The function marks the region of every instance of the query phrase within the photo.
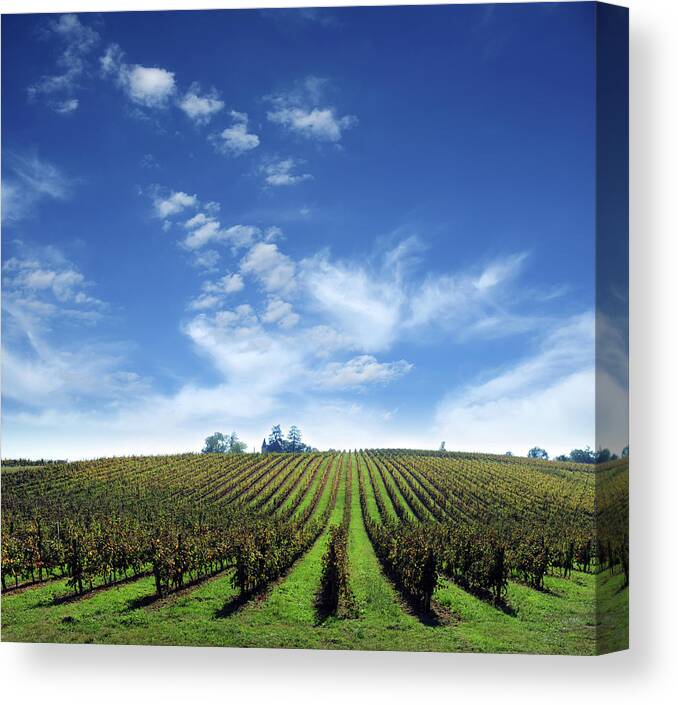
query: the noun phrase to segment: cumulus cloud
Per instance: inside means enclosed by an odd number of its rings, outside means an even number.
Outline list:
[[[67,304],[80,308],[83,320],[93,309],[98,310],[103,306],[103,302],[89,295],[87,291],[91,286],[82,273],[57,250],[53,248],[44,248],[28,253],[22,257],[12,256],[3,264],[3,284],[6,301],[15,315],[21,314],[25,317],[36,318],[55,315],[59,313],[68,313],[78,316],[79,310],[65,310],[60,304]]]
[[[292,108],[282,108],[278,110],[268,112],[267,116],[270,121],[283,126],[307,138],[323,141],[337,142],[341,140],[343,131],[357,124],[357,118],[351,115],[339,117],[333,108],[314,109]]]
[[[131,65],[124,62],[124,54],[118,44],[111,44],[100,58],[100,64],[103,75],[112,78],[133,103],[148,108],[164,108],[168,106],[170,98],[176,93],[176,87],[174,73],[163,68],[157,67],[147,67],[136,64]]]
[[[265,162],[262,167],[262,171],[264,175],[265,183],[270,186],[291,186],[312,179],[312,175],[307,173],[295,174],[294,171],[298,165],[298,161],[291,158],[281,160]]]
[[[280,251],[275,243],[258,242],[254,245],[242,260],[240,266],[242,273],[255,277],[267,292],[284,294],[293,292],[296,287],[296,282],[295,278],[296,266],[292,259]]]
[[[334,107],[321,104],[329,83],[326,79],[310,76],[289,91],[268,97],[273,107],[267,114],[269,121],[282,126],[294,133],[306,138],[318,141],[336,143],[340,142],[344,131],[356,125],[358,121],[357,117],[352,115],[340,116]]]
[[[221,132],[212,136],[212,140],[218,150],[233,156],[238,156],[254,149],[260,145],[260,138],[255,134],[248,132],[248,115],[245,113],[231,111],[232,125]]]
[[[199,214],[204,217],[189,220],[186,225],[190,232],[182,241],[183,246],[189,250],[197,250],[210,243],[223,243],[228,244],[235,250],[248,246],[259,232],[259,228],[239,224],[225,228],[221,226],[220,222],[214,218]]]
[[[261,319],[267,323],[275,323],[279,326],[284,329],[292,328],[298,324],[300,317],[293,309],[292,304],[283,300],[277,296],[269,299],[266,309]]]
[[[222,305],[228,295],[241,291],[244,287],[244,282],[241,276],[237,273],[223,275],[218,281],[208,281],[203,284],[201,295],[189,303],[189,308],[193,310],[206,310],[215,308]]]
[[[203,94],[198,83],[193,83],[189,90],[181,98],[178,103],[179,108],[197,125],[203,125],[209,123],[213,116],[220,112],[224,107],[224,102],[220,99],[218,94],[215,89]]]
[[[214,250],[204,250],[202,251],[195,251],[191,260],[192,266],[201,270],[206,273],[217,272],[218,264],[221,258],[219,253]]]
[[[338,389],[357,388],[372,385],[383,385],[391,382],[406,374],[412,369],[413,365],[405,360],[385,363],[380,362],[372,355],[361,355],[344,362],[333,362],[328,364],[322,369],[317,378],[319,386],[329,389]]]
[[[79,107],[79,100],[73,96],[89,67],[89,55],[99,40],[99,34],[90,27],[82,23],[76,14],[65,14],[47,24],[44,34],[46,38],[56,38],[63,48],[56,62],[61,73],[45,75],[28,87],[27,91],[30,99],[44,99],[49,107],[59,114],[67,115],[74,112]]]
[[[165,219],[170,216],[174,216],[182,212],[188,208],[195,208],[198,204],[198,200],[196,195],[190,195],[182,191],[173,191],[168,197],[156,197],[154,200],[154,210],[157,217]]]
[[[155,67],[147,67],[135,65],[126,72],[124,79],[124,84],[131,100],[143,106],[153,108],[165,107],[168,100],[175,91],[174,74],[166,69]]]

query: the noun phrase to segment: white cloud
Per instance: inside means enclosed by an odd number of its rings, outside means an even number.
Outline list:
[[[268,112],[267,116],[270,121],[283,126],[307,138],[323,141],[340,142],[344,130],[351,128],[357,124],[357,118],[350,115],[339,117],[333,108],[315,108],[308,110],[301,108],[282,108],[278,110]]]
[[[207,310],[220,306],[228,295],[241,291],[244,287],[244,282],[240,274],[234,273],[225,275],[216,281],[208,281],[203,284],[202,289],[202,294],[197,298],[190,302],[189,308],[193,310]]]
[[[140,377],[122,368],[124,346],[89,342],[82,326],[89,326],[101,320],[106,304],[88,293],[92,285],[78,269],[53,247],[31,249],[19,244],[21,254],[8,258],[3,267],[3,364],[2,392],[4,400],[11,400],[23,406],[55,408],[88,399],[105,399],[109,402],[128,396],[147,383]],[[75,327],[76,337],[69,342],[68,333]]]
[[[244,282],[240,274],[235,273],[225,275],[215,283],[207,283],[204,290],[216,293],[222,293],[229,294],[241,291],[244,287]]]
[[[156,216],[163,219],[180,213],[186,209],[196,207],[198,204],[197,196],[188,194],[181,191],[178,192],[174,191],[167,198],[157,197],[154,200],[154,207]]]
[[[186,221],[185,220],[184,227],[190,230],[196,228],[214,220],[212,217],[208,216],[204,213],[200,212]]]
[[[80,271],[59,252],[53,248],[43,248],[23,257],[10,257],[3,266],[3,284],[5,299],[8,309],[16,318],[31,319],[55,315],[63,310],[62,303],[91,310],[99,310],[105,305],[101,301],[89,295],[86,291],[91,285]]]
[[[391,382],[406,374],[412,369],[413,365],[405,360],[395,362],[381,363],[372,355],[362,355],[353,358],[344,363],[338,362],[328,363],[321,371],[317,379],[319,386],[330,389],[360,388],[369,385],[383,385]]]
[[[212,242],[229,244],[235,250],[248,246],[259,232],[259,228],[239,224],[223,229],[218,220],[207,216],[203,218],[193,219],[191,225],[186,224],[190,232],[184,239],[182,243],[185,248],[191,250],[196,250]]]
[[[143,155],[140,161],[140,166],[146,169],[158,169],[159,165],[153,154],[147,153]]]
[[[260,242],[255,244],[241,261],[241,271],[256,278],[267,292],[276,292],[282,294],[291,293],[296,287],[295,275],[296,271],[296,266],[293,260],[279,250],[276,244]]]
[[[596,448],[609,448],[618,455],[629,442],[629,364],[628,341],[628,321],[625,304],[620,317],[613,317],[598,311],[596,320]]]
[[[266,114],[269,121],[278,124],[303,137],[314,140],[335,143],[340,142],[344,131],[356,125],[359,119],[352,115],[339,116],[334,106],[320,105],[330,84],[327,80],[313,76],[309,76],[290,91],[268,97],[274,108]]]
[[[389,278],[367,271],[356,263],[347,264],[331,262],[326,255],[319,255],[303,261],[301,279],[311,307],[329,320],[343,336],[349,339],[355,349],[367,352],[386,350],[395,339],[401,318],[401,309],[404,304],[405,292]]]
[[[70,197],[73,189],[73,182],[64,175],[56,166],[33,155],[24,155],[16,153],[7,153],[4,157],[4,168],[7,174],[2,183],[2,222],[15,222],[32,215],[36,206],[43,199],[65,200]]]
[[[132,65],[123,62],[124,55],[118,44],[111,44],[100,59],[101,68],[103,75],[114,78],[118,86],[122,88],[132,102],[143,107],[152,108],[165,108],[176,91],[176,85],[173,72],[159,67],[147,67],[136,64]]]
[[[445,396],[436,409],[435,431],[447,442],[448,449],[481,449],[491,452],[503,452],[507,450],[522,454],[536,444],[547,449],[551,455],[567,453],[575,446],[595,445],[595,387],[593,314],[586,314],[572,318],[546,336],[536,354],[482,381]]]
[[[43,98],[54,111],[60,114],[70,114],[78,108],[79,100],[71,96],[80,86],[80,81],[86,73],[89,65],[88,56],[100,39],[97,32],[81,22],[76,14],[64,14],[55,20],[51,20],[45,29],[45,38],[55,37],[64,48],[56,61],[61,73],[45,75],[27,88],[29,99]]]
[[[215,89],[207,93],[201,93],[199,84],[194,83],[191,87],[178,102],[179,107],[195,124],[200,125],[209,123],[213,116],[219,112],[224,108],[224,103],[219,97]]]
[[[79,106],[79,100],[76,98],[72,98],[61,101],[56,102],[53,106],[53,108],[57,113],[62,114],[69,114],[75,111]]]
[[[293,309],[292,305],[278,297],[274,297],[268,300],[266,309],[262,317],[262,321],[269,323],[277,323],[281,328],[286,329],[292,328],[298,324],[300,317]]]
[[[272,161],[265,163],[262,167],[266,183],[270,186],[288,186],[312,179],[312,175],[307,173],[299,174],[292,173],[298,165],[297,161],[291,158],[278,161]]]
[[[497,312],[492,297],[519,274],[527,257],[526,253],[518,253],[492,262],[477,273],[467,272],[456,275],[429,276],[419,288],[412,293],[406,326],[415,327],[435,322],[445,325],[452,325],[472,319],[477,332],[495,327],[492,322],[502,324],[506,317]],[[489,306],[491,320],[485,320]]]
[[[195,251],[191,261],[191,265],[206,272],[209,273],[217,271],[218,265],[221,258],[218,252],[214,250],[206,250],[202,251]]]
[[[218,134],[213,136],[213,142],[218,149],[233,156],[238,156],[259,146],[260,142],[259,137],[255,134],[248,132],[248,117],[246,113],[231,111],[231,115],[233,124]]]
[[[302,377],[304,373],[304,351],[297,345],[291,345],[287,336],[271,334],[260,325],[251,308],[246,305],[231,311],[221,311],[213,319],[201,313],[186,325],[185,331],[201,353],[207,355],[229,383],[244,389],[249,387],[254,398],[259,394],[271,398],[290,388],[293,379]]]
[[[95,399],[128,399],[134,395],[148,390],[148,381],[133,372],[119,369],[123,358],[119,351],[81,341],[78,345],[71,348],[56,348],[49,345],[36,333],[32,332],[28,349],[22,349],[19,354],[5,345],[2,358],[3,384],[3,397],[33,407],[48,405],[53,408],[86,398]]]
[[[115,43],[108,46],[99,60],[102,74],[106,77],[116,77],[116,75],[120,73],[123,63],[124,53],[118,44]]]
[[[189,302],[189,309],[199,311],[201,311],[215,308],[222,303],[222,297],[212,294],[204,293]]]
[[[168,100],[175,91],[174,74],[166,69],[155,67],[147,67],[136,65],[130,68],[126,74],[125,85],[132,101],[146,107],[155,108],[161,108],[166,106]]]

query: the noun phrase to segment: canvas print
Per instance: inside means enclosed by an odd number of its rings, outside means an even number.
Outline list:
[[[627,648],[629,577],[628,494],[628,10],[596,2],[4,15],[2,19],[2,640],[25,642],[595,655]]]

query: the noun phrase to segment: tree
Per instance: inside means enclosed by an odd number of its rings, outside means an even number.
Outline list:
[[[280,425],[278,424],[272,427],[267,444],[267,452],[285,452],[285,444]]]
[[[528,451],[528,457],[533,458],[545,460],[549,459],[548,453],[542,448],[536,446]]]
[[[513,455],[512,451],[506,451],[505,454],[505,456],[513,456]]]
[[[298,452],[303,450],[303,445],[301,439],[301,431],[296,425],[292,425],[288,431],[287,442],[287,449],[291,452]]]
[[[216,432],[209,436],[205,440],[205,445],[201,453],[225,453],[229,451],[229,439],[219,432]]]
[[[595,453],[595,463],[604,463],[609,461],[612,459],[610,450],[606,448],[600,449]]]
[[[627,445],[623,448],[622,453],[622,458],[626,458],[629,457],[629,445]]]
[[[588,464],[592,464],[596,462],[596,455],[588,445],[585,449],[573,449],[570,454],[570,460],[574,462]]]
[[[554,459],[557,461],[565,462],[568,461],[570,459],[569,456],[565,455],[566,454],[561,454]]]
[[[263,454],[268,452],[268,448],[267,443],[265,437],[263,441],[262,440],[261,453]]]
[[[442,441],[439,448],[439,452],[444,452],[446,451],[445,442],[446,441]]]
[[[230,453],[244,453],[247,447],[247,444],[240,440],[236,432],[232,431],[230,435],[228,440]]]

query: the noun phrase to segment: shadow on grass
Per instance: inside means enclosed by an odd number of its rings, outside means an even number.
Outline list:
[[[58,606],[72,603],[91,598],[101,592],[137,581],[149,575],[149,573],[141,573],[141,574],[129,576],[126,578],[109,583],[94,586],[80,593],[71,593],[56,595],[49,599],[39,602],[32,606],[33,608]]]
[[[126,610],[130,611],[155,605],[161,606],[182,596],[188,593],[197,587],[217,578],[221,577],[229,570],[231,566],[226,566],[212,574],[199,577],[185,583],[179,588],[162,595],[156,593],[149,595],[145,595],[128,601]]]
[[[503,597],[498,600],[488,591],[474,589],[462,583],[456,581],[448,577],[447,580],[453,585],[457,587],[473,597],[498,610],[511,617],[517,617],[518,611]],[[551,592],[546,590],[541,590],[538,592]],[[555,593],[550,593],[554,595]]]
[[[629,583],[625,582],[616,590],[614,594],[618,595],[629,588]]]
[[[15,594],[20,594],[35,587],[47,585],[54,582],[68,578],[70,576],[66,575],[54,575],[41,579],[43,580],[37,579],[15,585],[10,585],[2,589],[2,595],[7,596]]]
[[[271,583],[256,590],[243,594],[239,594],[226,602],[221,608],[214,612],[214,616],[220,619],[227,618],[238,612],[246,605],[252,601],[261,602],[268,596],[272,587]]]

